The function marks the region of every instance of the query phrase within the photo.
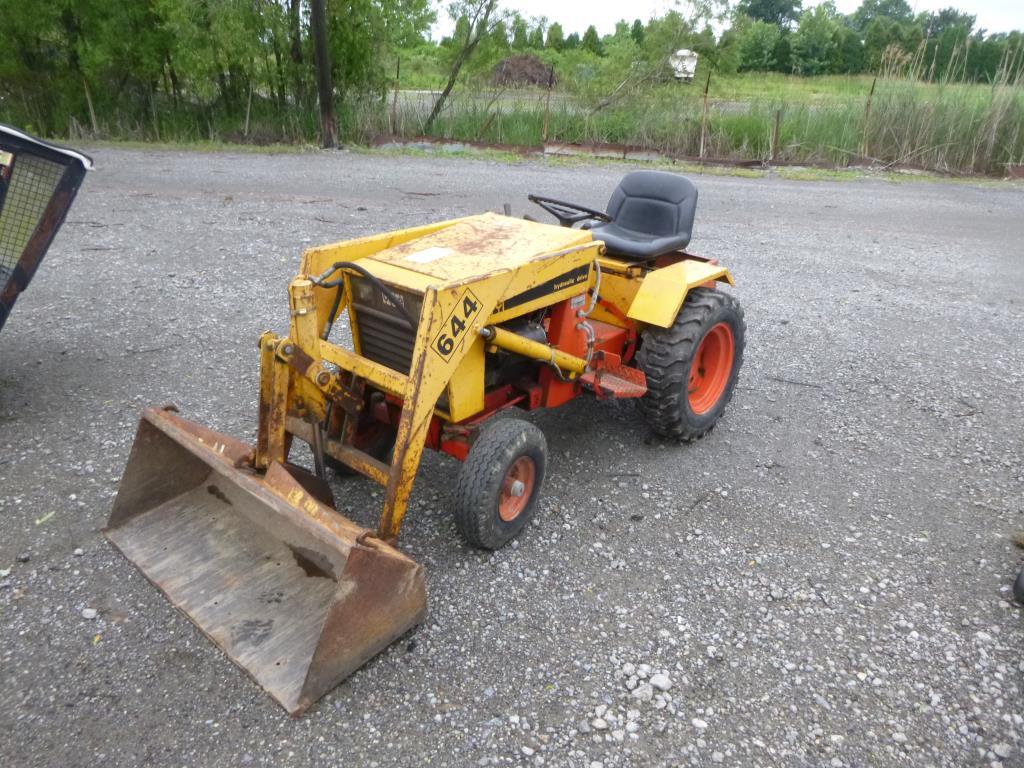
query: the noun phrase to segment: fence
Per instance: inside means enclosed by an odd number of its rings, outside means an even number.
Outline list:
[[[427,134],[423,129],[437,93],[426,91],[404,91],[391,94],[384,108],[367,104],[356,121],[365,138],[386,135],[404,139],[425,138],[535,148],[552,143],[582,147],[616,146],[665,156],[710,161],[823,164],[833,166],[865,165],[914,167],[938,172],[1004,175],[1024,163],[1024,85],[1018,80],[985,86],[966,84],[928,84],[906,79],[876,78],[864,92],[791,101],[776,98],[752,99],[716,98],[711,78],[693,86],[671,85],[604,104],[590,105],[568,94],[540,89],[455,92]]]

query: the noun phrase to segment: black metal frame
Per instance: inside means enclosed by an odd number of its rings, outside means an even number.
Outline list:
[[[33,138],[0,123],[0,160],[6,160],[0,166],[0,331],[18,297],[28,286],[63,222],[91,163],[87,156]],[[8,205],[19,206],[20,210],[4,218],[3,213]],[[13,218],[18,213],[29,220],[20,226]]]

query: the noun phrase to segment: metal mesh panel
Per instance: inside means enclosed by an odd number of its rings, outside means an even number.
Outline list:
[[[0,288],[6,283],[8,275],[13,271],[38,224],[65,170],[63,165],[22,152],[15,157],[5,198],[0,215]]]

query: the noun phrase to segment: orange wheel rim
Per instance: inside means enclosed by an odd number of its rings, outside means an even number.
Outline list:
[[[688,399],[691,410],[699,416],[713,409],[720,399],[728,383],[734,362],[735,344],[732,328],[725,322],[720,322],[708,330],[698,345],[691,364],[688,385]]]
[[[509,522],[517,518],[525,508],[531,498],[535,482],[536,472],[536,466],[533,460],[527,456],[522,456],[511,465],[503,481],[499,503],[499,515],[502,521]]]

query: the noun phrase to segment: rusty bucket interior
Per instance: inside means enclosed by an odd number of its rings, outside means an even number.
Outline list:
[[[420,565],[333,510],[328,485],[300,468],[274,463],[264,475],[249,467],[250,446],[186,420],[166,410],[148,409],[143,415],[105,534],[112,543],[220,648],[293,715],[301,713],[334,686],[422,620],[426,610],[425,580]]]

